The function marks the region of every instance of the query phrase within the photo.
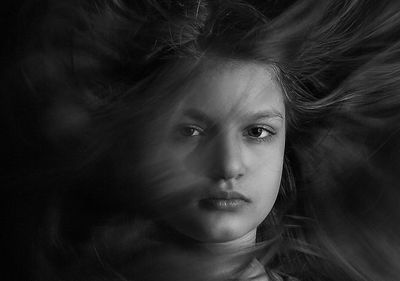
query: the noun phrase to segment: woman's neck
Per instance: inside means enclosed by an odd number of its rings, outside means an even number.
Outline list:
[[[263,267],[257,260],[254,255],[256,238],[256,229],[239,238],[231,241],[224,242],[206,243],[202,244],[202,247],[214,257],[217,256],[221,257],[219,265],[215,267],[217,276],[228,277],[237,276],[244,280],[258,278],[257,280],[268,280]]]
[[[223,242],[212,242],[202,243],[202,247],[207,250],[215,254],[232,254],[239,251],[239,252],[243,250],[243,251],[251,249],[255,244],[256,238],[256,229],[255,229],[239,238],[231,241]]]

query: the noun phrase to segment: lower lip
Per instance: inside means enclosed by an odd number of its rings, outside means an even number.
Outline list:
[[[207,199],[204,199],[200,200],[200,206],[206,209],[212,210],[233,211],[237,210],[243,207],[247,202],[241,199],[222,199],[211,198]]]

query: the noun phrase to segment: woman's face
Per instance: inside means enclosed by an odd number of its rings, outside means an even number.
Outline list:
[[[148,133],[149,141],[144,153],[145,176],[149,182],[148,196],[152,199],[153,207],[163,220],[180,232],[194,239],[205,242],[226,242],[238,239],[255,230],[269,213],[276,199],[280,184],[282,171],[285,141],[285,110],[282,91],[274,79],[272,70],[265,66],[252,63],[216,62],[209,61],[204,64],[202,73],[182,90],[182,99],[170,110],[155,121]]]

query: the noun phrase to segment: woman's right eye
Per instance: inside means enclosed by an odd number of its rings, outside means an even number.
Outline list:
[[[190,126],[185,126],[181,127],[179,131],[182,136],[187,137],[194,137],[204,135],[204,130],[196,126],[192,126],[192,125]]]

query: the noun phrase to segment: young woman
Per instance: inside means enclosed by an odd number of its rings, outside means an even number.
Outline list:
[[[40,184],[45,192],[52,191],[40,212],[39,229],[33,240],[35,261],[33,270],[40,280],[227,280],[284,280],[296,278],[303,280],[357,280],[362,262],[348,265],[348,254],[336,243],[338,228],[328,228],[344,216],[328,203],[338,197],[328,188],[334,185],[337,165],[357,142],[346,138],[347,128],[339,131],[336,123],[345,124],[359,120],[357,109],[366,99],[335,90],[335,84],[350,78],[367,60],[367,54],[377,53],[393,42],[385,38],[385,46],[374,45],[343,32],[354,24],[353,31],[364,21],[339,20],[354,17],[359,6],[355,3],[311,2],[275,4],[271,1],[187,1],[119,1],[59,2],[50,4],[37,31],[41,40],[34,40],[21,66],[29,92],[40,93],[37,103],[40,133],[37,142],[52,148],[41,156],[40,174],[26,179],[30,183]],[[355,58],[346,61],[347,68],[331,78],[328,74],[340,68],[345,60],[341,55]],[[357,149],[350,158],[355,168],[364,159]],[[341,150],[333,135],[345,143]],[[321,162],[327,154],[329,161]]]

